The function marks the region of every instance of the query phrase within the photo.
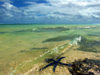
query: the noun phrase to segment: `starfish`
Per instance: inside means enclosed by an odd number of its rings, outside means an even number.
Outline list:
[[[55,70],[58,64],[60,65],[69,66],[73,66],[70,64],[68,64],[60,62],[61,60],[62,59],[66,57],[60,57],[60,58],[56,60],[52,59],[47,59],[46,62],[50,63],[48,64],[39,70],[41,71],[45,69],[50,66],[53,66],[53,72],[55,72]]]

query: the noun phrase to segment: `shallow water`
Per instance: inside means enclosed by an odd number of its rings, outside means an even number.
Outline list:
[[[95,57],[96,53],[98,56],[97,58],[100,58],[99,56],[100,52],[100,37],[93,35],[98,35],[99,32],[100,34],[100,26],[97,26],[97,28],[87,29],[80,29],[80,27],[85,27],[80,25],[72,26],[67,25],[69,26],[59,25],[6,25],[4,26],[0,25],[0,75],[7,75],[11,72],[20,64],[24,63],[26,61],[32,60],[45,52],[52,49],[53,48],[57,47],[57,46],[65,44],[72,40],[79,35],[80,35],[88,39],[89,40],[92,40],[92,42],[90,41],[88,43],[89,46],[87,46],[88,48],[83,49],[81,48],[86,47],[84,44],[84,47],[82,42],[82,44],[80,44],[79,50],[76,51],[88,52],[94,53],[95,54],[91,55]],[[92,51],[89,47],[91,45],[94,46]],[[31,65],[33,65],[32,63],[29,68],[31,68]],[[87,35],[90,34],[94,36]],[[17,69],[20,70],[21,67]],[[87,43],[86,40],[85,42]],[[76,28],[77,26],[77,30]],[[79,58],[78,56],[77,58]]]

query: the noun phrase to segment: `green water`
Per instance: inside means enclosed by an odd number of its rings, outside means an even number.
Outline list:
[[[91,39],[98,41],[100,41],[100,37],[96,35],[99,35],[100,31],[100,26],[97,27],[92,29],[93,28],[89,29],[82,29],[79,27],[84,27],[84,25],[81,26],[81,25],[50,25],[0,25],[0,75],[7,75],[15,69],[16,67],[17,66],[25,61],[33,60],[34,58],[39,56],[39,55],[44,53],[44,52],[53,48],[57,46],[62,44],[67,43],[68,40],[74,40],[72,39],[76,36],[73,35],[80,35],[85,37],[89,37]],[[59,27],[66,28],[61,30],[60,30],[61,28]],[[88,36],[88,34],[91,34],[91,36]],[[73,36],[71,37],[69,39],[69,36]],[[95,33],[97,34],[95,35],[94,35]],[[45,41],[47,42],[42,42]],[[49,27],[49,31],[48,29]],[[57,29],[54,29],[55,28]]]

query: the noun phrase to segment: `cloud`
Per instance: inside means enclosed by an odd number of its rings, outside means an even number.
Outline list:
[[[0,9],[3,11],[0,11],[1,14],[4,14],[0,16],[0,18],[2,18],[2,20],[0,20],[0,22],[6,22],[8,21],[10,23],[95,23],[99,22],[100,16],[100,1],[98,0],[44,0],[43,2],[39,2],[39,0],[34,0],[36,1],[30,0],[25,1],[23,2],[29,5],[26,6],[18,7],[12,4],[12,2],[8,0],[9,1],[3,0],[1,1],[5,2],[0,6]]]
[[[0,2],[12,2],[9,0],[0,0]]]
[[[5,2],[2,6],[7,9],[10,10],[14,7],[14,6],[7,2]]]

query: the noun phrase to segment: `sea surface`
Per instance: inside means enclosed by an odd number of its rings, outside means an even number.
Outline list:
[[[74,40],[75,38],[80,36],[82,37],[82,41],[79,43],[78,44],[76,51],[77,51],[76,53],[80,52],[79,53],[81,54],[77,55],[77,54],[74,56],[74,51],[72,51],[72,52],[73,57],[71,58],[69,59],[75,60],[75,58],[72,58],[75,57],[76,55],[76,58],[81,59],[85,58],[83,54],[87,55],[88,54],[87,58],[100,59],[100,26],[98,25],[49,25],[51,24],[45,25],[41,25],[35,24],[37,25],[0,25],[0,75],[9,75],[11,74],[16,75],[22,73],[23,73],[29,69],[31,69],[34,64],[35,64],[34,59],[38,57],[42,54],[49,50],[51,50],[59,46],[63,46],[65,44],[69,44],[69,42]],[[39,61],[38,61],[39,63],[41,62]]]

